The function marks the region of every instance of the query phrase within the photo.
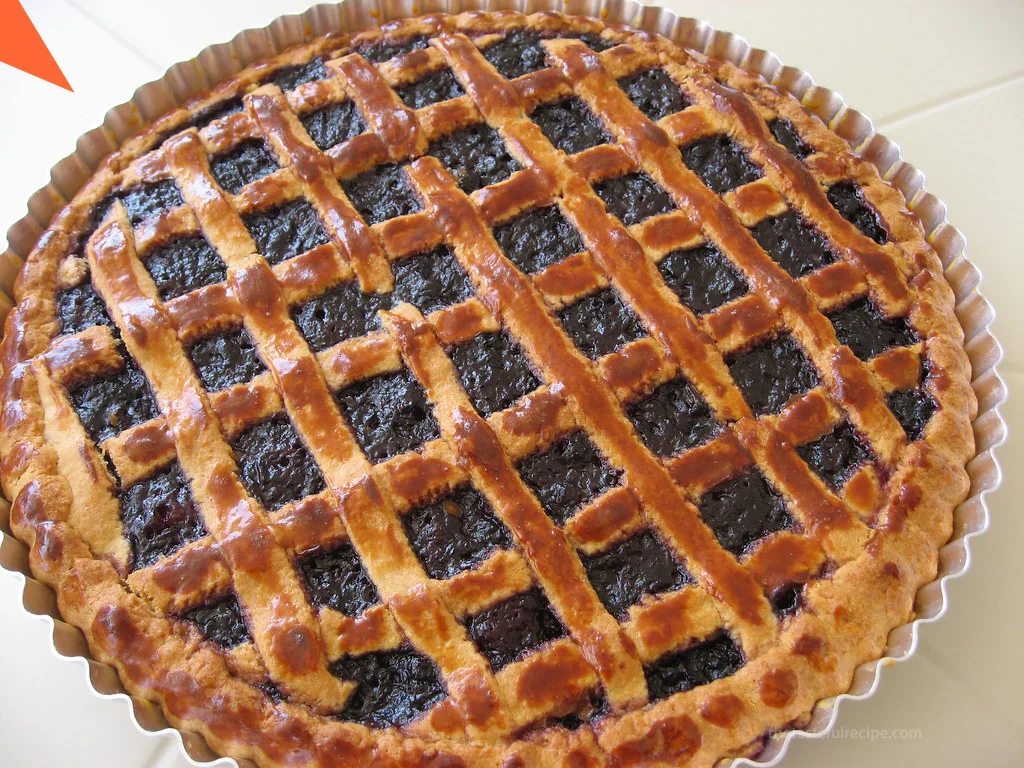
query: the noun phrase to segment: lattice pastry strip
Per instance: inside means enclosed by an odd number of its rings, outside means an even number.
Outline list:
[[[639,445],[625,417],[609,417],[618,410],[617,401],[580,360],[573,346],[553,327],[544,307],[533,304],[534,291],[506,261],[494,259],[489,233],[474,221],[478,216],[467,209],[457,215],[451,211],[455,202],[443,183],[425,167],[425,160],[413,164],[413,173],[426,198],[444,193],[451,229],[458,232],[456,240],[474,244],[468,255],[459,258],[478,284],[478,295],[505,323],[529,353],[546,378],[579,384],[568,391],[579,421],[614,465],[626,469],[626,483],[632,487],[662,533],[708,581],[704,583],[723,601],[735,620],[737,632],[753,647],[768,641],[774,623],[761,593],[746,573],[715,544],[711,533],[700,522],[697,511],[685,503],[656,460]],[[519,141],[524,150],[542,151],[546,143],[522,116],[521,107],[467,39],[447,35],[439,40],[467,92],[471,94],[489,120],[504,120],[506,129],[517,118],[524,134],[533,138]],[[547,355],[539,358],[541,348]],[[689,511],[680,515],[680,507]]]
[[[811,705],[813,666],[819,676],[832,649],[863,644],[857,632],[833,635],[833,573],[844,585],[864,572],[865,541],[873,557],[892,557],[880,531],[939,545],[949,522],[915,503],[883,507],[888,487],[910,488],[905,450],[938,475],[947,468],[915,435],[909,443],[885,399],[908,389],[924,388],[937,403],[966,397],[958,383],[921,381],[923,362],[959,371],[948,288],[911,217],[887,221],[888,244],[833,200],[833,186],[843,184],[888,214],[902,205],[866,165],[790,100],[730,66],[574,19],[573,30],[593,40],[542,40],[564,34],[566,16],[490,14],[409,21],[341,48],[333,40],[308,50],[327,56],[306,67],[306,52],[255,69],[209,97],[210,118],[184,110],[161,121],[163,131],[195,127],[139,157],[140,143],[113,175],[132,202],[105,204],[92,187],[82,199],[109,212],[84,256],[70,255],[50,277],[71,290],[89,275],[113,314],[112,330],[101,325],[61,337],[24,374],[7,377],[11,393],[39,401],[50,460],[77,488],[57,520],[68,520],[93,549],[129,571],[131,552],[119,529],[114,469],[124,488],[179,462],[210,534],[126,575],[151,608],[175,617],[235,588],[254,642],[243,642],[223,655],[234,675],[323,712],[341,709],[353,688],[326,668],[351,656],[402,649],[409,642],[438,666],[448,697],[404,729],[403,746],[443,740],[445,752],[539,763],[555,752],[629,763],[719,754],[721,733],[755,738],[768,722],[780,727]],[[362,290],[389,293],[403,260],[448,244],[478,294],[424,316],[407,304],[383,314],[385,329],[324,348],[300,334],[291,313],[309,300],[357,281]],[[429,579],[404,529],[403,515],[469,482],[484,493],[522,551],[498,549],[449,579]],[[334,401],[334,393],[405,365],[425,386],[443,437],[371,465]],[[266,512],[240,482],[227,440],[277,413],[294,423],[328,489]],[[511,747],[476,749],[528,726],[580,711],[602,688],[614,712],[660,697],[657,679],[663,665],[727,631],[741,641],[747,669],[733,677],[575,733],[545,729],[546,747],[517,739]],[[598,494],[556,527],[520,476],[516,463],[580,433],[622,477],[622,485]],[[581,562],[651,533],[698,579],[616,613],[604,609]],[[471,405],[446,350],[487,333],[509,333],[545,383],[513,406],[483,419]],[[480,614],[540,587],[570,633],[494,673],[466,627]],[[82,379],[134,365],[137,359],[162,413],[95,444],[76,417],[67,391]],[[705,443],[669,455],[649,448],[633,410],[655,390],[689,380],[719,421]],[[787,338],[817,373],[815,383],[774,416],[748,398],[732,367],[744,354]],[[312,607],[292,558],[352,546],[382,601],[352,616],[327,605]],[[796,530],[777,530],[740,546],[723,534],[705,510],[706,496],[750,476],[784,499]],[[586,249],[529,276],[498,248],[493,229],[551,205],[579,235]],[[495,130],[512,159],[510,176],[466,195],[433,157],[398,165],[443,143],[455,130]],[[267,371],[248,381],[207,393],[195,377],[185,349],[241,321]],[[890,317],[910,313],[913,328],[928,340],[857,357],[840,345],[835,316],[866,293]],[[148,257],[177,238],[204,238],[226,265],[220,281],[165,296],[137,256]],[[692,308],[667,278],[674,252],[716,249],[749,288],[709,307]],[[797,279],[779,266],[750,234],[778,217],[799,216],[821,233],[837,260]],[[609,353],[582,355],[568,318],[580,300],[620,299],[648,334]],[[274,207],[311,204],[327,238],[271,267],[247,228]],[[425,209],[375,223],[347,186],[387,165],[412,182]],[[644,173],[677,208],[624,227],[602,199],[605,183]],[[568,156],[541,125],[549,107],[585,113],[599,121],[607,141]],[[804,449],[855,429],[879,461],[865,461],[837,480],[816,467]],[[690,170],[692,153],[723,140],[742,153],[747,170],[732,188]],[[88,209],[77,207],[44,247],[80,254],[90,228]],[[808,582],[809,611],[778,621],[777,594]],[[224,158],[269,150],[271,158],[252,174],[225,170]],[[317,722],[317,737],[365,740],[365,728]],[[313,127],[320,109],[349,121],[327,142]],[[638,77],[664,85],[668,107],[630,91]],[[952,418],[934,418],[926,428],[951,451]],[[151,185],[170,206],[156,216],[135,189]],[[741,703],[758,695],[771,712],[752,720]],[[554,66],[509,79],[532,67],[532,45]],[[521,62],[502,60],[501,45],[524,45]],[[373,744],[392,751],[399,737],[375,734]],[[906,578],[915,579],[928,563],[907,563]],[[559,675],[556,693],[535,682]],[[19,322],[35,312],[27,304],[11,315]],[[214,466],[213,481],[199,484],[202,469]]]
[[[311,707],[331,710],[342,706],[351,688],[328,674],[319,632],[286,554],[275,542],[264,517],[243,488],[234,470],[234,462],[200,386],[167,318],[136,276],[139,267],[122,207],[116,203],[112,219],[97,234],[86,251],[100,292],[106,299],[122,332],[129,351],[147,374],[178,447],[179,460],[186,477],[198,478],[209,472],[210,482],[193,481],[194,496],[209,531],[219,540],[220,551],[232,569],[235,589],[247,606],[252,623],[254,639],[274,679]]]

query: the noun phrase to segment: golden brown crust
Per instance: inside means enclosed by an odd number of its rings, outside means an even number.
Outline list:
[[[31,571],[56,591],[62,617],[82,629],[96,658],[114,665],[132,694],[158,701],[175,726],[200,732],[220,751],[267,765],[710,765],[805,717],[818,700],[847,690],[857,664],[880,655],[890,629],[909,619],[916,590],[935,576],[938,549],[951,534],[953,508],[967,492],[975,402],[960,328],[941,264],[900,194],[794,99],[749,73],[677,47],[660,37],[557,14],[476,13],[404,20],[353,38],[323,38],[248,69],[126,142],[50,225],[21,272],[0,353],[3,410],[0,416],[0,473],[15,533],[31,546]],[[128,576],[128,545],[120,531],[114,480],[69,405],[65,384],[121,364],[114,335],[104,326],[60,337],[55,305],[57,290],[81,279],[87,265],[124,343],[153,386],[161,416],[104,441],[102,450],[127,484],[178,458],[211,534]],[[289,308],[344,280],[381,293],[392,289],[391,263],[445,242],[473,281],[476,297],[424,317],[407,304],[383,315],[385,330],[313,354],[289,319]],[[523,169],[501,183],[466,196],[433,157],[414,160],[408,170],[425,212],[368,227],[337,183],[379,163],[421,156],[429,141],[481,118],[500,132]],[[326,664],[342,656],[395,647],[409,641],[439,667],[449,697],[403,730],[374,730],[323,716],[343,704],[352,686],[331,676]],[[400,515],[469,479],[488,499],[519,545],[446,582],[429,580],[401,531]],[[371,466],[330,397],[342,385],[405,366],[424,384],[442,432],[419,451]],[[695,584],[632,608],[621,625],[604,609],[586,578],[577,551],[593,552],[644,525],[652,527],[697,578]],[[325,475],[327,490],[269,513],[250,496],[234,472],[228,438],[284,409]],[[580,427],[625,479],[557,528],[513,469],[514,462]],[[701,493],[753,464],[785,498],[803,533],[774,533],[739,560],[722,549],[695,509]],[[502,326],[513,335],[544,379],[542,388],[485,421],[470,405],[443,347]],[[535,583],[545,590],[570,636],[494,674],[459,620]],[[683,373],[727,427],[714,442],[661,461],[639,442],[621,404]],[[782,329],[792,333],[820,373],[823,383],[773,416],[755,419],[729,374],[724,357]],[[357,618],[309,606],[293,564],[294,555],[351,540],[383,601]],[[655,264],[671,250],[714,242],[745,275],[752,293],[697,318],[662,283]],[[652,335],[592,364],[574,348],[551,314],[572,300],[611,283]],[[748,662],[733,675],[649,705],[642,665],[725,627],[739,640]],[[588,250],[527,278],[498,249],[490,228],[524,210],[555,201]],[[178,234],[204,234],[227,265],[228,280],[164,303],[136,254]],[[329,243],[272,268],[258,253],[239,215],[303,195],[326,223]],[[247,384],[207,394],[183,352],[189,342],[240,317],[269,370]],[[862,362],[839,344],[823,313],[867,292],[887,314],[908,316],[923,341]],[[789,207],[822,232],[841,260],[802,279],[793,279],[759,248],[746,228]],[[621,43],[599,55],[571,38],[546,41],[549,68],[509,82],[488,65],[476,45],[493,33],[523,26],[545,33],[592,32]],[[866,437],[878,459],[834,493],[797,459],[794,446],[819,438],[846,418]],[[570,157],[555,149],[527,116],[536,105],[573,92],[584,101],[616,141]],[[677,146],[719,132],[734,138],[763,176],[719,198],[682,164]],[[588,183],[640,168],[668,192],[680,211],[627,228],[610,215]],[[133,229],[118,202],[87,244],[79,241],[91,208],[114,188],[173,178],[186,205]],[[245,606],[254,640],[226,654],[171,617],[233,588]],[[257,135],[267,139],[281,168],[232,196],[213,180],[207,157]],[[614,85],[615,79],[657,64],[682,88],[693,106],[653,124]],[[355,99],[371,130],[322,153],[295,117],[341,97]],[[936,410],[921,440],[909,444],[883,397],[915,384],[923,360]],[[837,181],[855,181],[888,229],[888,244],[877,246],[836,213],[823,190]],[[467,96],[419,110],[406,108],[393,89],[448,62]],[[593,726],[523,730],[567,711],[600,685],[614,712]],[[325,54],[331,77],[286,92],[258,82],[274,68]],[[383,34],[394,40],[428,34],[432,45],[374,68],[357,51]],[[832,575],[807,582],[805,610],[780,623],[765,598],[777,586],[808,580],[828,562]],[[243,111],[158,142],[213,103],[245,93]],[[812,152],[803,164],[770,138],[765,119],[788,119]],[[276,704],[255,685],[268,679],[295,702]]]

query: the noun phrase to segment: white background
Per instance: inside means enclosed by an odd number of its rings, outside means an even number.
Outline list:
[[[667,0],[664,6],[742,35],[839,92],[901,146],[907,160],[928,174],[928,189],[949,204],[949,218],[969,239],[968,255],[984,272],[983,290],[1000,314],[994,329],[1007,350],[1001,369],[1012,393],[1024,389],[1024,351],[1020,343],[1024,315],[1021,231],[1024,218],[1024,3],[996,0],[816,3],[811,0],[728,2]],[[1014,766],[1024,764],[1024,655],[1021,651],[1024,523],[1021,442],[1013,437],[999,454],[1007,476],[1003,489],[991,499],[992,529],[973,543],[974,562],[968,575],[950,585],[950,612],[940,623],[923,628],[920,649],[911,660],[885,671],[879,692],[866,702],[846,702],[838,718],[845,737],[795,741],[784,764],[789,768],[820,766]],[[243,28],[264,26],[278,15],[304,10],[309,0],[250,0],[244,3],[183,0],[149,6],[136,0],[25,0],[24,5],[74,88],[74,95],[0,64],[0,88],[5,106],[0,124],[0,229],[22,217],[28,196],[45,183],[50,166],[73,150],[76,137],[99,124],[107,108],[128,100],[136,86],[160,76],[172,63],[193,57],[206,45],[227,40]],[[50,650],[50,620],[27,616],[21,608],[22,578],[0,571],[0,767],[46,766],[180,768],[192,765],[170,737],[139,734],[124,700],[101,700],[89,690],[84,663],[65,660]],[[1024,425],[1019,395],[1003,408],[1012,435]],[[920,738],[867,738],[875,729],[918,731]]]

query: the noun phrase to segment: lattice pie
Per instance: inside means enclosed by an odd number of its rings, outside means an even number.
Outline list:
[[[51,224],[22,271],[3,346],[2,470],[14,531],[30,545],[33,573],[56,590],[62,615],[83,630],[96,657],[115,666],[131,693],[160,703],[173,724],[201,732],[221,752],[269,766],[554,766],[710,765],[723,756],[756,754],[768,734],[803,723],[817,700],[847,690],[855,666],[882,653],[888,630],[910,618],[916,588],[934,578],[938,548],[950,537],[953,506],[965,495],[975,407],[960,327],[940,263],[899,193],[795,100],[760,79],[647,34],[559,15],[469,14],[405,20],[359,36],[323,38],[244,71],[122,145]]]

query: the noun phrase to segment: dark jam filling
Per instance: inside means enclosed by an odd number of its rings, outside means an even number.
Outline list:
[[[416,508],[404,516],[403,525],[411,546],[430,577],[434,579],[448,579],[480,563],[496,549],[511,546],[511,538],[506,528],[495,516],[486,499],[471,487],[465,486],[452,492],[437,502]]]
[[[204,537],[207,533],[201,514],[193,499],[189,485],[183,475],[179,465],[175,463],[163,470],[122,490],[119,495],[120,512],[123,530],[131,549],[131,570],[145,568],[168,556],[186,544]]]
[[[358,684],[338,718],[344,721],[356,722],[375,728],[385,728],[403,725],[417,718],[445,696],[445,691],[433,662],[405,645],[397,650],[374,652],[355,657],[346,656],[330,665],[330,672],[340,679],[353,681]]]
[[[524,459],[518,466],[519,474],[537,497],[548,515],[559,525],[564,524],[579,508],[618,483],[621,473],[609,467],[583,431],[577,431],[544,452]]]
[[[768,219],[755,226],[751,231],[758,243],[790,276],[797,278],[835,262],[836,258],[826,238],[816,230],[804,223],[795,212],[788,212],[779,216]]]
[[[512,339],[503,332],[499,331],[479,335],[467,342],[450,348],[449,354],[458,372],[463,385],[474,406],[484,416],[506,409],[521,397],[536,389],[540,384],[521,351]]]
[[[585,33],[578,35],[565,35],[564,37],[568,39],[578,39],[594,51],[599,53],[617,45],[616,41],[605,38],[599,34],[593,33]]]
[[[776,141],[797,158],[802,159],[811,154],[812,150],[799,136],[791,122],[783,118],[778,118],[768,123],[768,128]]]
[[[459,97],[465,93],[449,69],[445,68],[432,73],[417,81],[401,87],[397,91],[399,96],[404,103],[411,108],[417,109]]]
[[[545,52],[540,42],[540,35],[535,32],[521,29],[515,29],[506,34],[504,38],[487,47],[483,52],[484,56],[503,77],[513,79],[545,67]]]
[[[391,296],[393,303],[408,302],[415,306],[424,314],[464,301],[473,295],[473,289],[468,276],[447,246],[441,246],[431,252],[420,254],[391,264],[395,282]]]
[[[602,603],[611,614],[620,620],[624,620],[629,607],[639,603],[643,595],[655,595],[674,590],[691,581],[690,576],[649,529],[634,535],[614,545],[603,553],[581,557],[589,579]]]
[[[315,143],[321,150],[325,151],[366,131],[367,126],[355,103],[350,100],[340,104],[333,103],[312,112],[301,118],[301,122]]]
[[[778,412],[793,396],[801,394],[818,385],[819,381],[817,371],[802,349],[790,335],[784,335],[760,344],[747,352],[738,354],[727,360],[731,375],[755,415]]]
[[[181,132],[193,127],[201,130],[213,122],[243,111],[245,106],[240,96],[209,105],[198,113],[192,118],[173,130],[173,133]]]
[[[141,185],[130,189],[120,196],[132,225],[136,226],[145,220],[160,214],[170,209],[185,204],[177,187],[171,179],[153,183]]]
[[[744,151],[729,136],[719,135],[704,138],[691,143],[681,149],[683,161],[712,191],[721,194],[742,185],[758,180],[761,176],[760,170],[749,161]]]
[[[561,324],[578,349],[589,358],[594,359],[612,353],[620,347],[645,335],[645,330],[631,310],[624,305],[613,289],[607,288],[583,298],[558,313]]]
[[[379,602],[379,596],[375,586],[363,567],[359,557],[351,544],[346,543],[333,550],[308,556],[299,560],[299,564],[305,577],[307,590],[312,603],[316,606],[328,606],[348,616],[357,616]]]
[[[890,348],[915,344],[920,339],[904,317],[886,318],[877,311],[869,299],[862,298],[828,315],[835,329],[839,342],[850,347],[856,356],[863,360],[868,360]]]
[[[336,396],[337,403],[370,461],[379,462],[396,455],[414,450],[440,434],[424,390],[406,369],[396,373],[377,376],[343,388]]]
[[[210,161],[211,172],[218,184],[225,190],[233,194],[239,194],[245,186],[276,171],[279,167],[262,140],[251,139],[241,143],[230,151],[214,156]]]
[[[225,265],[219,256],[202,235],[181,237],[155,249],[144,257],[144,263],[155,283],[162,299],[168,301],[207,285],[224,282],[227,277]]]
[[[935,401],[923,388],[919,387],[911,390],[891,393],[887,399],[888,407],[894,414],[906,433],[908,438],[912,442],[918,440],[922,437],[924,430],[937,408]]]
[[[326,78],[327,72],[322,59],[317,58],[307,63],[286,66],[276,71],[268,81],[276,85],[283,91],[290,91],[303,84]]]
[[[811,443],[798,447],[797,452],[806,463],[833,489],[838,489],[852,475],[854,470],[864,462],[870,459],[870,453],[861,442],[852,426],[845,421],[832,432]]]
[[[775,614],[780,618],[793,615],[799,611],[803,605],[803,584],[790,584],[778,589],[770,595],[769,601]]]
[[[236,595],[232,593],[212,603],[197,607],[181,615],[181,618],[194,623],[199,629],[205,639],[227,649],[233,648],[250,640],[250,636],[244,621]]]
[[[746,294],[749,290],[746,281],[727,258],[722,255],[718,249],[711,245],[705,245],[687,250],[678,250],[667,254],[657,266],[669,288],[678,295],[683,304],[696,314],[701,315],[711,311]]]
[[[774,532],[791,529],[794,523],[786,509],[783,500],[768,484],[759,471],[753,470],[746,474],[712,488],[700,499],[699,508],[702,519],[714,533],[723,547],[738,557],[743,554],[752,543]]]
[[[732,675],[742,667],[745,661],[743,652],[727,633],[719,632],[708,639],[686,650],[667,654],[644,669],[651,701],[658,701],[674,694],[692,689]]]
[[[521,215],[494,230],[494,235],[500,246],[517,267],[527,273],[537,272],[560,261],[569,256],[583,251],[584,247],[580,235],[565,218],[556,204],[544,208],[536,209]]]
[[[69,251],[84,254],[86,244],[106,217],[117,198],[116,194],[110,193],[92,206],[89,212],[86,222],[80,231],[72,236]]]
[[[642,71],[618,80],[618,84],[630,99],[649,119],[657,121],[667,116],[681,111],[688,107],[690,103],[679,87],[663,69],[655,68]]]
[[[489,661],[495,673],[543,644],[565,636],[565,630],[539,587],[526,592],[517,594],[469,619],[467,625],[469,636]]]
[[[480,188],[501,182],[522,167],[509,153],[500,135],[488,125],[481,123],[460,130],[432,142],[426,154],[436,157],[455,178],[462,190],[468,194]]]
[[[842,217],[855,226],[860,232],[880,245],[888,242],[888,233],[874,208],[865,202],[861,191],[854,183],[843,182],[834,185],[828,189],[827,196],[830,202],[836,209]]]
[[[275,510],[286,504],[319,492],[326,486],[318,466],[305,447],[288,418],[278,416],[251,427],[238,436],[232,445],[237,458],[240,478],[248,489],[267,510]]]
[[[400,166],[390,164],[376,167],[343,182],[342,187],[352,203],[368,224],[376,224],[400,216],[408,215],[420,209],[419,201],[409,186],[404,172]]]
[[[427,40],[423,37],[413,37],[405,40],[396,42],[384,41],[362,45],[357,52],[370,62],[377,63],[382,63],[400,55],[416,50],[427,48]]]
[[[256,243],[258,251],[273,265],[306,252],[317,246],[328,243],[328,239],[315,210],[305,199],[300,198],[272,209],[249,214],[244,217],[244,223]]]
[[[598,145],[608,143],[611,139],[598,120],[579,98],[569,98],[554,103],[542,105],[532,113],[531,118],[541,129],[544,134],[553,145],[567,154],[574,154]]]
[[[145,376],[131,357],[124,357],[124,367],[119,371],[86,381],[69,392],[71,402],[83,426],[94,441],[101,442],[120,433],[124,430],[154,418],[159,415],[149,384]]]
[[[660,456],[669,456],[705,443],[717,435],[720,427],[706,402],[686,379],[675,379],[659,386],[650,394],[628,406],[627,413],[647,447]]]
[[[603,182],[595,187],[596,192],[604,202],[609,212],[619,218],[625,226],[630,226],[645,220],[650,217],[671,212],[675,206],[668,194],[648,176],[640,171]]]
[[[114,325],[107,312],[105,304],[93,287],[88,277],[83,282],[73,287],[60,291],[57,296],[57,313],[63,334],[72,334],[79,333],[92,326],[101,325],[112,327]]]
[[[321,351],[350,338],[363,336],[379,327],[377,312],[390,307],[389,297],[374,293],[363,293],[355,281],[348,281],[310,300],[293,310],[293,318],[301,333],[314,351]]]
[[[247,332],[243,329],[237,329],[201,339],[194,343],[189,350],[189,355],[199,376],[207,390],[216,391],[248,381],[266,370]]]

